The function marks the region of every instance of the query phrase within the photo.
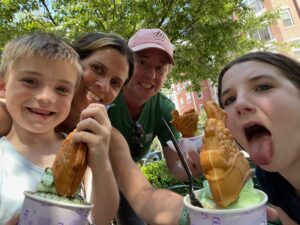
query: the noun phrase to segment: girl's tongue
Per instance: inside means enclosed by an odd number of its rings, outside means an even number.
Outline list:
[[[252,161],[257,165],[265,165],[270,164],[273,153],[273,146],[270,133],[265,132],[254,135],[249,142],[249,147],[248,152]]]

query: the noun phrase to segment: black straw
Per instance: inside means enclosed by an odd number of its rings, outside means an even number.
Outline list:
[[[189,194],[190,200],[192,205],[204,208],[203,207],[199,201],[195,196],[194,191],[194,183],[193,179],[192,174],[183,155],[181,150],[168,124],[162,116],[161,120],[162,119],[167,129],[172,142],[173,143],[181,161],[186,172],[188,176],[189,180]]]

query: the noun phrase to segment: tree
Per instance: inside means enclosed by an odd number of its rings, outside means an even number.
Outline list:
[[[173,82],[181,82],[189,79],[192,84],[192,89],[196,91],[200,90],[200,80],[210,78],[214,83],[222,66],[235,57],[249,51],[255,47],[262,47],[263,43],[252,38],[250,34],[256,30],[273,22],[277,17],[277,13],[267,12],[257,18],[253,11],[245,6],[242,0],[83,0],[79,1],[75,0],[2,0],[0,4],[0,31],[2,35],[0,42],[0,50],[6,42],[16,36],[37,30],[54,32],[70,42],[87,32],[101,31],[118,33],[127,39],[140,28],[160,28],[166,32],[174,45],[176,65],[168,79],[167,85]]]

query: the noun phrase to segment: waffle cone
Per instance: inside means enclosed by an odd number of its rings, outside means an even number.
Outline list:
[[[219,108],[217,104],[212,102],[207,102],[204,106],[205,111],[206,111],[208,118],[205,125],[205,133],[203,139],[203,144],[200,155],[200,161],[205,177],[208,181],[214,200],[219,207],[225,207],[239,198],[239,194],[248,178],[251,176],[251,172],[248,160],[244,156],[236,144],[230,131],[224,126],[227,119],[227,115],[223,110]]]
[[[178,114],[180,113],[176,110],[175,109],[172,113],[173,118],[171,122],[175,127],[177,131],[181,133],[183,137],[190,137],[194,136],[197,130],[198,118],[198,113],[194,110],[196,109],[192,109],[186,112],[181,115]]]
[[[81,143],[71,144],[71,138],[75,130],[69,134],[63,143],[59,151],[57,152],[56,157],[53,163],[52,168],[54,179],[54,185],[58,194],[65,197],[72,197],[79,188],[87,167],[87,146],[85,143]]]

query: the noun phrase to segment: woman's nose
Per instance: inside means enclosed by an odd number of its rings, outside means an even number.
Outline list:
[[[102,80],[97,80],[96,83],[97,88],[98,88],[102,91],[108,92],[109,90],[109,80],[105,79],[100,79]]]

